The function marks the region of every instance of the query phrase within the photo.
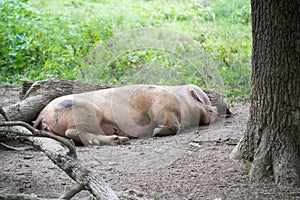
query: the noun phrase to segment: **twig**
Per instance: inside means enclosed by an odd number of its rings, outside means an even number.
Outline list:
[[[0,113],[4,118],[6,121],[10,121],[10,120],[6,113],[3,109],[4,108],[0,107]]]
[[[34,128],[28,124],[24,122],[20,121],[10,121],[8,122],[0,122],[0,127],[4,127],[4,131],[3,129],[2,132],[9,132],[18,135],[22,136],[37,137],[44,137],[51,138],[65,145],[69,150],[68,155],[73,156],[71,157],[77,158],[77,154],[76,149],[74,144],[73,144],[68,140],[62,137],[42,131],[38,130]],[[8,128],[13,126],[20,126],[25,128],[33,134],[31,134],[19,131],[15,131],[15,130]]]
[[[70,199],[78,193],[84,189],[84,185],[81,183],[79,184],[72,189],[63,194],[59,199]]]
[[[2,147],[9,150],[18,151],[24,151],[32,149],[32,147],[14,147],[1,142],[0,143],[0,147]]]
[[[53,200],[55,199],[50,199],[40,198],[35,195],[19,194],[0,194],[0,200]]]

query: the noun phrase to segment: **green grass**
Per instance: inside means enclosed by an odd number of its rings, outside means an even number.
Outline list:
[[[137,1],[131,0],[91,0],[87,1],[79,0],[49,1],[45,0],[30,0],[27,2],[38,10],[49,12],[56,16],[63,16],[67,18],[74,27],[87,21],[95,22],[96,19],[100,19],[110,23],[113,35],[122,32],[151,27],[180,34],[199,44],[205,51],[212,65],[221,75],[224,82],[225,93],[232,98],[249,98],[250,91],[251,55],[251,24],[249,0],[235,0],[231,1],[217,0],[175,0],[171,1],[167,0],[141,0]],[[120,84],[143,83],[171,84],[194,83],[204,87],[209,86],[200,73],[194,70],[196,64],[202,63],[194,63],[192,59],[182,56],[182,52],[171,52],[165,49],[136,49],[128,51],[124,50],[123,54],[111,60],[109,65],[101,67],[99,65],[101,71],[97,75],[100,83]],[[75,76],[74,73],[63,76],[57,76],[61,78],[74,79],[85,73],[86,62],[91,62],[82,56],[77,63],[73,63],[72,67],[77,69],[76,72],[83,72]],[[107,42],[112,39],[109,35],[97,42],[103,48],[107,47]],[[31,77],[31,79],[36,79],[47,78],[47,76],[40,76],[36,74],[37,77]],[[92,52],[93,43],[84,50]],[[43,70],[47,73],[54,73],[51,71]],[[91,29],[91,23],[86,26]],[[186,52],[186,47],[181,50]],[[179,39],[173,42],[178,43]],[[65,32],[64,34],[73,34]],[[84,34],[83,37],[89,37]]]

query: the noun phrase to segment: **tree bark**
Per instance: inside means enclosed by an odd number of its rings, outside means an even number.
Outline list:
[[[256,180],[260,180],[273,177],[276,183],[282,185],[300,185],[300,19],[300,2],[291,0],[282,1],[276,0],[267,0],[263,1],[255,0],[251,0],[252,16],[253,51],[252,60],[252,92],[251,99],[250,116],[244,136],[236,147],[233,152],[233,157],[246,159],[252,161],[250,173],[250,178]]]

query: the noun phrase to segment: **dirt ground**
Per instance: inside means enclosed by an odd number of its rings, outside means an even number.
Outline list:
[[[175,136],[155,138],[136,139],[132,141],[130,145],[118,146],[84,147],[77,147],[79,157],[86,166],[99,173],[119,195],[121,199],[154,199],[187,200],[210,199],[219,200],[224,199],[300,199],[300,188],[282,188],[275,185],[271,182],[251,182],[248,176],[250,165],[244,161],[229,159],[229,154],[243,134],[247,122],[249,103],[235,103],[232,107],[233,117],[226,119],[208,127],[202,127],[198,130],[189,130]],[[71,179],[42,153],[36,150],[18,151],[5,150],[0,148],[1,161],[0,170],[0,194],[32,194],[49,199],[56,199],[65,191],[75,186],[75,182]],[[0,106],[11,104],[19,100],[18,95],[19,89],[15,87],[0,87]],[[83,191],[75,196],[74,199],[89,199],[90,193]]]

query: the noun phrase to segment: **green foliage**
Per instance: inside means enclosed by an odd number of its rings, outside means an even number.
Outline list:
[[[242,169],[242,171],[241,171],[243,175],[248,175],[246,176],[250,175],[251,167],[247,167],[247,168]]]
[[[180,4],[176,3],[170,4],[172,5],[156,4],[154,7],[153,4],[137,6],[137,10],[139,10],[141,16],[145,18],[151,19],[153,21],[186,21],[209,22],[222,21],[230,23],[236,23],[249,24],[251,18],[250,9],[250,5],[248,1],[242,0],[235,0],[230,2],[226,1],[219,0],[215,0],[210,3],[201,3],[197,1],[187,1]]]
[[[225,47],[225,46],[217,44],[215,48],[210,48],[207,46],[214,46],[207,41],[208,45],[203,43],[204,47],[210,50],[214,58],[218,60],[216,63],[218,63],[218,67],[223,78],[225,86],[225,90],[226,94],[232,98],[238,98],[249,99],[250,97],[251,66],[250,59],[249,55],[251,54],[251,45],[247,43],[244,47],[238,46]]]
[[[147,6],[143,7],[139,7],[141,15],[146,18],[150,19],[154,21],[161,21],[165,20],[170,21],[189,21],[193,19],[195,20],[196,19],[201,21],[212,20],[214,19],[214,14],[209,7],[204,8],[190,9],[185,10],[174,6],[168,7],[162,7],[156,6],[154,7]]]
[[[70,79],[74,79],[84,56],[88,53],[95,43],[99,43],[102,39],[106,39],[112,36],[111,26],[110,22],[97,19],[92,19],[75,24],[68,17],[60,15],[55,15],[48,13],[35,10],[27,4],[20,1],[12,1],[0,0],[0,27],[1,31],[0,40],[0,71],[1,75],[0,80],[1,83],[10,83],[17,82],[21,79],[28,79],[32,80],[52,78]]]
[[[105,83],[122,85],[135,84],[133,83],[153,84],[168,85],[185,84],[189,83],[199,85],[197,86],[205,87],[206,85],[193,64],[181,57],[172,53],[162,50],[149,49],[145,50],[137,51],[127,53],[122,56],[112,63],[106,70],[103,75],[100,79],[100,83],[104,84]]]
[[[55,1],[43,0],[15,1],[0,0],[0,65],[1,83],[10,83],[17,82],[21,79],[35,80],[48,78],[75,79],[79,71],[83,68],[86,61],[86,57],[96,44],[104,45],[116,33],[129,30],[150,27],[159,27],[183,34],[199,43],[208,53],[211,60],[221,74],[225,84],[225,92],[231,98],[249,98],[250,94],[251,54],[251,23],[250,4],[249,0],[238,0],[228,1],[220,0],[202,1],[188,0],[176,1],[146,0],[138,1],[130,0],[126,1],[110,0],[73,0]],[[172,52],[154,49],[144,49],[126,53],[101,70],[101,79],[99,83],[117,84],[146,83],[166,84],[179,83],[193,83],[205,87],[205,81],[199,75],[193,64]],[[33,10],[32,6],[38,8]]]
[[[213,11],[217,17],[218,19],[231,23],[237,23],[246,24],[250,23],[251,19],[250,6],[250,2],[247,0],[233,0],[229,2],[230,1],[219,0],[215,0],[209,5],[211,6]]]

